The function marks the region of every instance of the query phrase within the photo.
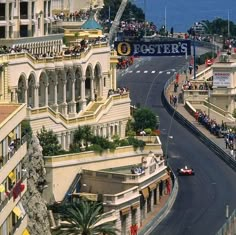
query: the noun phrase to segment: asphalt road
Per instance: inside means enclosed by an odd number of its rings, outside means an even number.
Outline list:
[[[129,88],[133,106],[139,104],[143,107],[145,106],[150,108],[159,115],[160,119],[161,140],[163,145],[163,151],[168,151],[168,161],[173,170],[175,170],[186,165],[194,168],[196,173],[195,176],[183,177],[178,177],[179,183],[179,191],[175,202],[170,212],[166,217],[151,233],[153,235],[214,235],[225,222],[225,208],[228,204],[231,212],[236,206],[236,199],[235,172],[223,162],[201,142],[187,130],[184,128],[169,115],[161,103],[161,95],[165,82],[173,75],[174,71],[179,69],[186,64],[185,58],[181,57],[158,57],[146,58],[137,58],[134,65],[125,70],[118,73],[118,84],[120,87],[124,86]],[[168,137],[168,149],[166,147]]]

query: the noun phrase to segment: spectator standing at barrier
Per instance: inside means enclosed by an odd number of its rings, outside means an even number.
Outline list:
[[[176,82],[178,85],[179,81],[179,73],[177,71],[176,76]]]
[[[173,98],[173,103],[174,107],[176,107],[177,101],[177,97],[176,94]]]
[[[178,86],[178,84],[175,80],[174,87],[174,92],[177,92]]]
[[[190,63],[189,68],[189,72],[191,76],[193,68],[193,67]]]

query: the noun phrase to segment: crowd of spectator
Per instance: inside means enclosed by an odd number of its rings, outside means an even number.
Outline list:
[[[144,167],[140,166],[141,167],[135,166],[134,168],[134,165],[131,169],[131,174],[144,174],[145,172],[145,171]]]
[[[84,21],[88,19],[90,12],[90,10],[85,11],[79,10],[81,11],[70,12],[72,13],[66,13],[63,11],[62,11],[59,13],[54,15],[54,20],[57,21],[64,21],[73,22]]]
[[[212,83],[210,83],[204,82],[199,84],[195,83],[194,84],[190,82],[192,81],[187,80],[183,83],[182,88],[182,90],[207,90],[212,89]]]
[[[123,32],[124,36],[133,37],[137,37],[143,35],[144,35],[144,31],[146,31],[146,35],[153,35],[155,34],[157,29],[155,25],[151,23],[147,22],[131,21],[121,21],[120,26],[120,30]]]
[[[116,90],[112,89],[109,89],[108,93],[108,97],[114,94],[120,94],[121,95],[127,92],[129,92],[129,89],[126,87],[119,88],[119,86]]]
[[[107,37],[97,37],[97,38],[86,40],[84,39],[79,42],[77,42],[72,45],[68,47],[66,47],[61,51],[49,51],[42,53],[38,54],[32,53],[30,49],[24,47],[18,46],[7,47],[6,45],[0,45],[0,55],[3,54],[23,53],[28,53],[30,54],[37,59],[46,58],[52,58],[58,56],[69,55],[76,56],[74,55],[79,55],[85,51],[90,49],[92,44],[93,45],[94,45],[102,43],[107,43],[108,40]]]
[[[196,120],[201,124],[207,128],[212,134],[218,137],[224,137],[225,139],[229,138],[228,146],[226,144],[226,149],[227,147],[229,148],[232,135],[234,136],[230,128],[228,128],[226,124],[222,121],[222,123],[220,124],[217,123],[215,119],[211,119],[206,113],[207,112],[200,111],[196,111],[194,115]],[[231,137],[229,137],[230,135]]]
[[[26,48],[17,46],[9,47],[5,46],[7,45],[0,45],[0,54],[6,54],[21,53],[28,52],[30,51]]]

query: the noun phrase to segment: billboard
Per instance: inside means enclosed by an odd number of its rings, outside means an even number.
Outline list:
[[[136,42],[116,41],[114,44],[116,50],[119,56],[129,56],[133,55],[138,56],[176,56],[191,55],[191,41],[189,40],[173,40],[171,41],[164,41],[142,42]]]
[[[213,77],[213,87],[230,87],[230,73],[228,72],[214,72]]]

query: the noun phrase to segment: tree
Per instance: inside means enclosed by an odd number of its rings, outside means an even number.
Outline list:
[[[135,130],[136,132],[142,130],[146,129],[147,128],[151,128],[153,131],[156,128],[157,124],[157,119],[155,113],[153,113],[150,109],[144,108],[140,108],[134,112],[134,119],[135,123],[134,124]]]
[[[23,120],[21,124],[21,137],[27,136],[26,137],[27,139],[31,139],[32,135],[32,129],[30,125],[30,122],[27,120]]]
[[[57,136],[52,130],[45,130],[47,129],[43,126],[41,130],[40,129],[40,133],[38,132],[37,131],[37,136],[43,149],[43,156],[53,156],[59,154],[59,153],[61,150],[61,146],[58,141]]]
[[[100,223],[104,217],[102,213],[103,207],[101,203],[90,201],[82,200],[79,202],[70,204],[66,204],[59,209],[59,213],[63,222],[61,223],[60,230],[57,234],[61,234],[66,235],[66,234],[75,235],[79,234],[84,235],[105,234],[108,235],[115,235],[117,231],[113,222]]]
[[[82,146],[85,141],[85,145],[87,149],[88,147],[88,142],[92,140],[93,136],[93,134],[90,126],[86,125],[84,126],[79,126],[78,128],[74,133],[74,138],[73,140],[74,144],[78,144]]]

